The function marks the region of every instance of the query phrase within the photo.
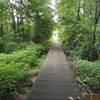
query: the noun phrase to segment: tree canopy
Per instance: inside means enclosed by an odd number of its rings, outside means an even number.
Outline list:
[[[60,26],[62,25],[61,37],[63,42],[65,43],[65,45],[70,47],[70,49],[74,49],[78,50],[82,58],[88,59],[89,60],[93,60],[98,59],[100,44],[100,40],[98,38],[100,30],[99,25],[100,27],[100,4],[99,0],[58,0],[58,6],[59,20]],[[66,34],[66,38],[65,36]]]

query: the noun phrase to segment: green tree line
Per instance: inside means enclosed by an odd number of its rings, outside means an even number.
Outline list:
[[[59,30],[59,37],[63,44],[63,46],[65,53],[73,58],[73,67],[76,77],[77,78],[79,82],[81,82],[87,86],[91,91],[91,92],[100,93],[100,0],[57,0],[57,6],[59,18],[58,24],[57,26]]]
[[[60,33],[63,42],[66,46],[70,48],[70,50],[74,50],[77,51],[78,55],[80,55],[80,57],[84,59],[88,59],[89,61],[93,61],[98,59],[100,54],[100,1],[98,0],[58,0],[58,6],[59,20],[59,24],[62,29],[60,32],[61,34]]]
[[[50,38],[52,35],[53,25],[54,23],[52,19],[52,11],[50,7],[50,1],[48,0],[0,0],[0,100],[16,100],[16,96],[19,94],[22,94],[26,93],[28,88],[32,87],[32,81],[31,79],[39,73],[41,68],[42,62],[45,55],[48,51],[50,46]]]
[[[7,45],[9,41],[16,42],[14,41],[19,42],[32,41],[36,43],[39,43],[48,40],[51,35],[53,26],[52,16],[51,12],[51,8],[49,6],[49,0],[16,0],[0,0],[0,52],[5,51],[5,46],[7,42]]]

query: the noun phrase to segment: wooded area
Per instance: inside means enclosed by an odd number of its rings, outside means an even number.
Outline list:
[[[67,56],[69,56],[73,57],[76,66],[75,68],[75,72],[78,78],[84,82],[93,92],[100,92],[100,0],[54,0],[56,8],[54,12],[52,8],[51,7],[51,0],[0,0],[0,100],[14,100],[14,96],[18,93],[22,93],[24,92],[26,87],[30,87],[31,84],[30,79],[31,78],[33,74],[38,74],[41,68],[41,65],[43,61],[43,56],[46,55],[50,47],[53,33],[53,31],[57,30],[57,34],[59,35],[59,40],[62,42],[64,51]],[[58,16],[57,22],[52,18],[56,16]],[[55,12],[56,14],[53,13]]]
[[[72,56],[74,59],[74,63],[76,64],[75,71],[77,78],[87,85],[91,91],[95,92],[100,91],[100,0],[58,0],[57,4],[59,18],[59,22],[57,26],[59,30],[61,40],[64,46],[64,50],[67,56]]]
[[[16,93],[17,92],[22,92],[24,88],[30,86],[30,78],[32,77],[33,73],[36,74],[38,74],[40,67],[41,62],[42,64],[42,55],[46,54],[47,50],[48,51],[50,44],[49,39],[52,35],[53,23],[51,11],[52,13],[52,11],[49,5],[50,1],[48,0],[0,0],[0,54],[1,52],[0,57],[0,100],[11,100],[12,98]]]
[[[60,23],[62,27],[63,27],[61,33],[64,44],[69,46],[72,51],[73,49],[77,51],[77,50],[80,51],[76,53],[80,53],[81,58],[86,59],[90,61],[93,61],[98,59],[100,51],[99,49],[100,43],[100,25],[100,19],[99,21],[100,15],[100,1],[98,0],[75,0],[77,1],[73,0],[69,1],[70,0],[60,0],[62,1],[58,2],[58,10],[61,22],[60,20]],[[66,34],[66,38],[65,36]]]

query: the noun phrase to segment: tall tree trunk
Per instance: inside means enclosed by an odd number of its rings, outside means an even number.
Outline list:
[[[78,2],[77,11],[77,20],[80,20],[80,1]]]
[[[34,41],[35,43],[39,43],[41,41],[41,37],[39,33],[40,31],[40,29],[41,25],[40,27],[41,21],[40,17],[42,16],[40,16],[38,11],[36,11],[35,20],[36,25],[35,28],[35,32]]]
[[[97,48],[95,46],[96,40],[96,36],[97,24],[98,24],[100,15],[98,11],[98,7],[97,4],[98,4],[97,0],[96,1],[95,14],[94,20],[94,24],[93,37],[92,39],[91,50],[89,54],[89,60],[93,61],[99,58],[97,57],[99,56],[97,52]]]
[[[23,16],[20,16],[21,21],[20,22],[22,34],[24,35],[24,25]]]
[[[14,12],[14,9],[11,3],[10,4],[10,0],[8,0],[8,5],[9,5],[11,9],[10,13],[12,18],[12,27],[14,31],[16,37],[16,24]]]
[[[1,23],[0,28],[0,37],[4,36],[3,35],[3,23]]]
[[[0,53],[4,51],[4,45],[2,40],[3,32],[3,24],[1,22],[0,29],[0,38],[1,36],[0,41]]]
[[[17,30],[19,34],[21,34],[20,23],[20,19],[17,15]]]
[[[24,5],[23,0],[20,0],[19,5],[20,9],[22,12],[19,12],[19,19],[18,24],[20,29],[19,29],[21,37],[22,37],[24,41],[25,37],[24,38],[25,34],[24,23],[24,18],[22,13],[23,13],[23,7]]]

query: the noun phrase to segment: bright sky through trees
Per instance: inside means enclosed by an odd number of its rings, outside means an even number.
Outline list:
[[[56,23],[58,20],[58,16],[56,6],[56,0],[51,0],[51,6],[50,6],[53,10],[53,17],[54,15],[53,19]]]

